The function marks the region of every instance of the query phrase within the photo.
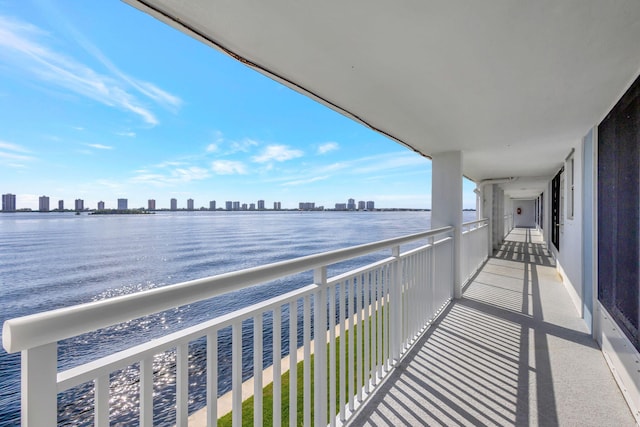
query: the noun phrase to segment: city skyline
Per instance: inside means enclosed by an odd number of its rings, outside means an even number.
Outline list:
[[[0,112],[4,125],[0,131],[0,193],[15,193],[17,206],[37,210],[42,193],[71,207],[76,199],[83,199],[86,206],[96,207],[97,202],[127,197],[130,206],[146,206],[149,198],[157,199],[159,209],[171,198],[208,201],[213,190],[217,200],[252,200],[257,193],[262,199],[281,201],[283,206],[295,206],[302,200],[314,200],[318,205],[333,206],[336,192],[361,195],[363,200],[376,200],[379,205],[390,208],[431,208],[431,161],[385,137],[252,70],[234,60],[120,2],[40,1],[0,2]],[[465,180],[464,207],[475,208],[474,184]]]
[[[273,201],[273,209],[267,209],[265,199],[259,199],[255,201],[245,202],[236,200],[224,201],[225,208],[217,207],[217,200],[210,200],[204,204],[197,206],[194,199],[190,198],[186,199],[186,206],[182,207],[178,205],[178,199],[170,198],[168,207],[158,207],[155,199],[147,199],[146,206],[129,205],[128,198],[118,198],[115,203],[116,207],[112,207],[103,200],[98,201],[94,209],[82,199],[74,199],[74,209],[66,209],[70,211],[117,209],[122,210],[135,209],[158,210],[225,210],[230,211],[253,210],[314,210],[318,209],[331,210],[365,210],[386,209],[382,207],[375,207],[375,201],[367,200],[356,200],[352,198],[347,199],[346,203],[337,202],[330,206],[326,206],[313,202],[298,202],[296,206],[283,206],[281,201]],[[16,203],[15,194],[7,193],[2,195],[2,212],[24,211],[25,210],[45,212],[64,211],[64,200],[58,200],[56,208],[51,208],[50,202],[51,198],[45,195],[39,197],[39,204],[37,209],[23,207]]]

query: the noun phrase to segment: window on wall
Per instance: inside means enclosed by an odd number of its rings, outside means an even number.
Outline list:
[[[551,196],[551,241],[558,251],[560,250],[560,235],[562,216],[562,195],[563,169],[556,174],[552,181]]]
[[[575,178],[574,165],[575,167],[574,161],[573,154],[567,162],[567,181],[567,196],[568,200],[567,207],[567,219],[574,219],[575,200],[574,195]]]
[[[598,299],[636,348],[640,350],[639,316],[640,312],[640,231],[640,79],[639,77],[598,127],[598,201]]]
[[[541,229],[545,228],[544,227],[544,193],[540,195],[540,220],[539,224]]]

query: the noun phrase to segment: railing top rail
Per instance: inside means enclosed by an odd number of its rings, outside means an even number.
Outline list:
[[[480,223],[488,223],[488,218],[483,218],[477,220],[466,222],[462,224],[463,227],[468,226],[474,225]]]
[[[268,281],[340,262],[345,260],[452,231],[454,227],[443,227],[419,233],[297,258],[176,284],[131,294],[30,315],[8,320],[3,325],[3,346],[8,353],[12,353],[47,344],[176,307],[192,303]]]

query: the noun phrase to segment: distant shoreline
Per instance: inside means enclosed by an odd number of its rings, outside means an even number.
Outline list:
[[[150,211],[146,210],[130,209],[106,209],[102,210],[89,211],[89,215],[137,215],[144,214],[142,215],[151,214],[155,214],[155,212]],[[80,213],[80,211],[77,212]]]
[[[253,210],[232,210],[218,209],[214,210],[204,209],[178,209],[174,210],[168,209],[158,209],[154,210],[142,209],[136,209],[120,210],[116,209],[94,210],[84,210],[80,211],[70,210],[59,210],[43,211],[28,209],[23,209],[12,211],[0,211],[0,214],[21,213],[87,213],[93,215],[120,214],[153,214],[157,212],[249,212],[266,212],[270,213],[275,212],[363,212],[430,212],[432,209],[404,208],[377,208],[373,210],[343,210],[327,209],[301,210],[297,209],[283,209],[275,210],[271,209]],[[477,209],[463,209],[462,212],[473,212]]]

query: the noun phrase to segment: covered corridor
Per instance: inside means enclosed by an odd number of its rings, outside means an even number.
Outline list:
[[[539,232],[531,229],[516,228],[509,234],[500,250],[494,254],[464,290],[463,297],[451,304],[402,361],[400,366],[362,409],[351,425],[452,425],[633,426],[635,422],[596,342],[592,339],[563,285]]]

